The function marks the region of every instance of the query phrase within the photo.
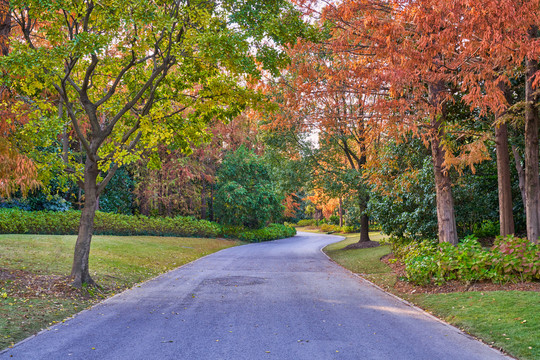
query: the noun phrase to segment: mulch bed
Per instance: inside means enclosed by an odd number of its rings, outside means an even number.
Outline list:
[[[540,292],[540,282],[509,283],[505,284],[496,284],[489,282],[478,282],[467,284],[456,281],[450,281],[442,285],[434,285],[420,286],[412,284],[406,281],[400,280],[400,277],[406,278],[405,267],[400,261],[393,261],[396,259],[392,253],[382,257],[381,260],[389,266],[397,276],[397,280],[394,289],[402,293],[412,294],[417,293],[430,293],[434,294],[439,293],[462,292],[471,291],[508,291],[512,290],[525,291],[533,291]]]
[[[22,270],[15,270],[0,268],[0,286],[9,290],[10,295],[19,297],[30,298],[40,298],[44,296],[49,296],[58,298],[75,299],[88,298],[82,290],[70,287],[70,278],[66,276],[50,275],[41,275]]]
[[[343,248],[344,250],[357,249],[373,248],[374,247],[380,246],[380,243],[375,241],[363,241],[361,242],[356,242],[349,245]]]

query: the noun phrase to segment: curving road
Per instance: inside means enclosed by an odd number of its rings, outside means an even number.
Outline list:
[[[301,233],[293,238],[226,249],[179,268],[110,299],[1,353],[0,358],[19,359],[224,359],[295,359],[400,359],[468,359],[503,359],[507,357],[433,317],[394,298],[328,260],[320,250],[323,246],[341,239],[336,236]]]

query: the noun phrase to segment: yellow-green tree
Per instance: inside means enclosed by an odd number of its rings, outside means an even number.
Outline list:
[[[28,117],[29,121],[20,137],[33,139],[32,153],[36,157],[47,155],[48,162],[60,164],[75,176],[84,191],[84,204],[71,274],[74,286],[94,283],[89,272],[88,260],[97,199],[119,167],[134,162],[143,155],[150,154],[163,144],[189,152],[190,146],[208,137],[204,127],[212,119],[227,119],[238,114],[252,97],[251,92],[238,84],[247,82],[248,76],[258,76],[261,70],[274,71],[285,58],[276,49],[265,44],[276,44],[290,40],[285,29],[286,19],[299,19],[287,1],[232,1],[210,2],[202,0],[156,1],[80,0],[70,1],[16,0],[11,2],[13,21],[18,29],[11,39],[12,53],[0,60],[0,67],[8,70],[11,76],[3,80],[20,94],[19,103],[12,107],[15,112]],[[81,144],[83,164],[76,162],[69,153],[61,154],[62,145],[74,140]]]

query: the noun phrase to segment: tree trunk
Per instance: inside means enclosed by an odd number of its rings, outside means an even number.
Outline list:
[[[209,213],[209,219],[207,220],[214,221],[214,211],[213,207],[214,193],[214,184],[210,184],[210,195],[208,207]]]
[[[10,4],[9,0],[0,0],[0,55],[7,56],[9,52],[9,37],[11,30],[11,16],[9,8]]]
[[[207,220],[206,219],[207,208],[206,199],[206,182],[203,178],[202,180],[201,197],[201,219]]]
[[[89,271],[89,259],[90,247],[94,226],[94,220],[98,194],[97,187],[97,178],[99,174],[98,164],[87,157],[84,174],[84,189],[85,195],[84,206],[81,213],[81,217],[77,240],[74,253],[74,259],[71,272],[72,286],[76,287],[80,287],[84,284],[95,285],[95,283],[91,277]]]
[[[518,179],[519,187],[524,207],[525,207],[526,202],[525,181],[525,175],[524,170],[522,164],[522,159],[516,146],[512,145],[512,150],[514,157],[516,170],[518,175]]]
[[[455,245],[458,243],[457,230],[454,211],[454,207],[451,186],[451,181],[448,173],[444,168],[443,164],[445,159],[445,151],[440,141],[443,135],[443,131],[441,121],[433,119],[432,123],[434,130],[431,140],[432,153],[432,157],[434,168],[436,195],[436,201],[438,224],[438,228],[439,242],[448,242]]]
[[[339,197],[339,226],[342,227],[343,225],[343,208],[342,199],[343,198]]]
[[[361,216],[361,227],[360,238],[359,242],[366,242],[370,241],[369,234],[369,218],[367,214],[363,213]]]
[[[508,132],[506,124],[502,124],[495,129],[495,136],[497,160],[498,186],[499,207],[500,233],[501,236],[506,236],[514,233],[513,205],[512,201],[509,154],[508,145]]]
[[[451,182],[448,171],[444,168],[445,154],[445,150],[440,142],[444,137],[443,123],[446,118],[445,100],[441,98],[445,88],[444,83],[440,81],[429,85],[429,100],[432,107],[431,121],[432,131],[431,137],[432,159],[434,168],[434,172],[436,193],[436,203],[438,223],[438,228],[439,242],[448,242],[455,245],[458,243],[457,230],[451,186]]]
[[[537,242],[540,235],[540,209],[539,194],[540,190],[539,171],[539,140],[538,136],[539,126],[539,114],[536,106],[538,102],[539,98],[532,86],[533,76],[539,69],[538,61],[527,58],[526,65],[525,104],[525,167],[526,218],[527,226],[527,238],[532,242]]]

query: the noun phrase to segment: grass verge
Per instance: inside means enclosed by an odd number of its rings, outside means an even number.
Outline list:
[[[65,278],[70,272],[73,252],[76,236],[38,235],[0,235],[0,316],[0,350],[35,333],[41,329],[60,321],[103,299],[132,286],[201,257],[225,248],[240,244],[239,242],[220,239],[135,236],[93,236],[90,258],[90,267],[94,279],[102,288],[77,291],[53,290],[58,287],[68,289]],[[27,279],[25,283],[20,282],[21,277]]]
[[[451,324],[456,326],[492,345],[499,348],[520,359],[528,360],[540,359],[540,325],[540,296],[539,292],[517,291],[499,291],[479,292],[475,291],[433,294],[407,294],[396,291],[393,287],[397,279],[391,268],[379,259],[390,252],[390,247],[386,246],[364,249],[341,250],[346,246],[358,240],[358,234],[346,234],[346,240],[327,246],[324,250],[326,254],[339,264],[373,282],[386,290],[411,302]],[[380,235],[370,233],[370,238],[375,241],[381,240]]]

